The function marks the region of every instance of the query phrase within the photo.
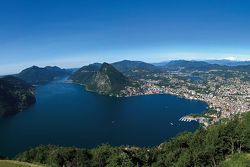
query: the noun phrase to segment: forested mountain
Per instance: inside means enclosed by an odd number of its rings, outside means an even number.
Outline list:
[[[53,67],[49,66],[43,68],[35,66],[33,66],[24,70],[18,74],[16,76],[29,83],[34,84],[39,84],[48,82],[52,81],[57,78],[60,77],[66,76],[70,74],[71,74],[71,72],[70,70],[62,69],[58,67],[54,66]]]
[[[75,82],[80,83],[85,85],[86,84],[91,81],[94,74],[100,69],[101,65],[100,63],[96,63],[92,64],[89,65],[85,66],[84,66],[76,71],[76,72],[71,75],[69,79],[73,80]]]
[[[97,92],[101,94],[116,94],[118,93],[125,88],[125,86],[129,85],[130,83],[129,79],[111,65],[107,63],[103,63],[100,68],[98,64],[92,64],[88,66],[85,66],[80,69],[69,78],[74,82],[79,83],[85,85],[87,89],[93,91]]]
[[[7,77],[0,78],[0,116],[4,116],[14,114],[21,111],[31,105],[35,103],[36,99],[35,98],[35,94],[34,87],[33,87],[20,79],[12,76],[5,76]]]

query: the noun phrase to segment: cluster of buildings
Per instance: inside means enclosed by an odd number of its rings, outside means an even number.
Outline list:
[[[171,94],[183,97],[189,99],[200,100],[205,102],[209,105],[209,109],[211,109],[217,113],[206,113],[206,118],[210,118],[210,124],[218,121],[222,118],[228,118],[233,115],[250,111],[250,81],[245,79],[243,75],[239,74],[231,75],[231,77],[227,77],[227,75],[219,75],[213,72],[206,72],[200,73],[202,80],[197,80],[197,78],[194,80],[190,79],[190,74],[180,73],[175,73],[173,74],[153,74],[151,79],[146,79],[140,78],[140,87],[126,87],[123,93],[127,96],[143,95],[164,93],[167,94]]]

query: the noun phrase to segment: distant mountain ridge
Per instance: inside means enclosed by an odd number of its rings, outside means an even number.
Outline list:
[[[103,64],[97,63],[91,64],[87,66],[84,66],[74,73],[70,78],[73,82],[80,83],[86,86],[87,89],[92,90],[104,94],[108,94],[112,92],[118,92],[124,88],[124,85],[129,85],[127,81],[131,80],[133,77],[133,80],[139,79],[149,73],[159,73],[173,71],[188,72],[199,71],[222,70],[232,70],[246,72],[250,73],[250,65],[234,66],[228,66],[215,64],[211,64],[203,61],[197,61],[177,60],[171,61],[162,66],[154,66],[154,65],[138,61],[134,61],[122,60],[124,61],[117,62],[110,64],[105,63]],[[108,83],[110,78],[111,79],[116,75],[108,75],[102,70],[103,65],[108,66],[110,71],[117,71],[113,73],[115,74],[119,72],[121,77],[120,78],[124,84],[120,83],[118,79],[113,83],[118,83],[118,85],[123,85],[119,89],[115,89],[111,90],[115,84]],[[126,76],[127,79],[122,79]],[[103,89],[106,88],[107,90]]]
[[[110,64],[117,70],[127,77],[133,78],[137,78],[141,76],[147,75],[148,73],[174,71],[197,71],[220,70],[229,70],[229,69],[233,70],[248,71],[248,67],[247,63],[240,62],[244,65],[232,65],[230,66],[226,65],[214,64],[211,62],[199,61],[176,60],[165,62],[160,65],[156,66],[152,64],[147,63],[140,61],[136,61],[124,60]],[[56,66],[52,67],[47,66],[47,67],[42,68],[35,66],[33,66],[24,70],[20,73],[15,76],[19,77],[29,83],[34,84],[39,84],[49,82],[54,80],[54,79],[66,76],[71,76],[70,78],[76,82],[84,83],[86,81],[91,80],[92,76],[100,70],[102,65],[101,63],[93,63],[95,64],[90,64],[79,69],[62,69]]]
[[[156,72],[173,71],[182,70],[180,71],[191,70],[198,70],[202,71],[216,69],[224,69],[227,67],[223,67],[226,65],[211,64],[207,62],[203,61],[197,61],[179,60],[175,60],[158,64],[154,63],[157,65],[147,63],[140,61],[134,61],[125,60],[117,62],[110,64],[114,67],[120,72],[124,74],[125,75],[130,75],[131,73],[150,72]],[[102,63],[96,63],[81,67],[81,71],[90,72],[94,72],[98,71],[101,67]]]
[[[130,80],[110,64],[106,63],[103,63],[100,68],[98,64],[92,64],[88,66],[85,66],[80,69],[69,78],[74,82],[76,82],[82,84],[86,86],[86,89],[102,94],[109,95],[115,95],[119,94],[122,90],[124,90],[127,85],[130,85]]]
[[[117,69],[120,72],[124,74],[135,71],[135,70],[142,71],[147,71],[158,70],[159,68],[151,64],[140,61],[135,61],[125,60],[124,60],[116,62],[110,64]],[[94,63],[82,67],[82,71],[84,69],[94,71],[96,71],[100,69],[102,65],[101,63]]]
[[[211,64],[204,61],[193,61],[179,60],[175,60],[177,61],[171,61],[166,64],[166,65],[159,67],[165,70],[184,71],[201,71],[218,70],[232,70],[246,72],[250,72],[250,65],[245,65],[229,66],[225,65]]]
[[[49,82],[54,80],[55,78],[60,77],[66,76],[71,74],[71,72],[70,70],[62,69],[56,66],[50,67],[52,66],[47,66],[43,68],[35,66],[32,66],[32,67],[25,69],[18,74],[16,76],[27,82],[31,84],[39,84]]]
[[[211,64],[208,63],[203,61],[193,61],[179,60],[175,60],[177,61],[172,61],[168,62],[165,66],[163,66],[164,69],[171,70],[198,70],[203,71],[208,70],[222,68],[219,65]]]
[[[6,76],[2,78],[0,78],[0,116],[2,116],[11,115],[21,111],[31,105],[35,103],[36,100],[34,87],[20,79],[13,76]]]
[[[206,60],[204,61],[210,64],[215,64],[229,66],[233,66],[246,65],[250,65],[250,61],[243,61],[231,60],[224,59],[220,60]]]
[[[132,61],[128,60],[125,60],[121,61],[113,63],[112,64],[117,70],[123,73],[127,73],[128,72],[137,70],[138,71],[150,71],[157,70],[159,69],[155,66],[151,64],[140,61]]]
[[[205,62],[209,64],[213,64],[225,66],[233,66],[246,65],[250,65],[250,60],[243,61],[235,60],[221,59],[217,59],[219,60],[213,59],[215,60],[173,60],[160,62],[156,63],[151,63],[154,65],[158,67],[160,67],[165,66],[174,62],[182,61],[191,62]]]

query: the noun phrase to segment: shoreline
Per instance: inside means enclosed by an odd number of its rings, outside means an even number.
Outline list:
[[[68,81],[64,81],[64,83],[69,83],[78,85],[83,86],[84,89],[89,92],[96,93],[97,95],[108,96],[118,98],[122,98],[137,97],[142,96],[159,95],[166,95],[175,96],[175,97],[191,101],[201,102],[206,104],[207,105],[207,109],[200,114],[205,115],[209,110],[210,109],[209,104],[207,101],[201,99],[195,98],[190,98],[176,94],[168,92],[164,93],[153,93],[147,94],[129,95],[123,95],[125,96],[118,95],[120,96],[112,95],[108,95],[102,94],[92,90],[87,89],[85,84],[78,83],[71,80],[66,80]],[[180,118],[179,121],[189,122],[194,121],[195,121],[202,125],[206,127],[210,124],[207,123],[207,121],[204,121],[206,118],[202,116],[199,117],[199,119],[190,115],[192,114],[191,112],[189,115],[185,115]],[[191,121],[186,121],[186,120],[190,120]]]

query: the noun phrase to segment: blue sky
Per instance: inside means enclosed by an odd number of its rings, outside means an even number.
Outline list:
[[[136,60],[140,60],[148,62],[158,62],[166,60],[179,59],[238,59],[243,60],[250,59],[250,1],[246,0],[0,0],[0,74],[16,73],[22,69],[34,65],[42,66],[51,65],[57,65],[61,67],[79,67],[89,63],[106,61],[111,62],[125,59]]]

